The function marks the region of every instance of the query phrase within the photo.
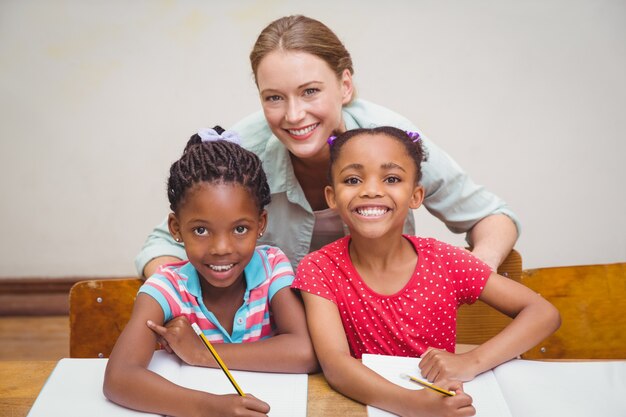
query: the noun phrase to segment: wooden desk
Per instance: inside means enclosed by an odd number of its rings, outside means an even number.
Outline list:
[[[56,365],[56,361],[0,361],[0,417],[26,417],[48,377]],[[366,417],[366,411],[365,406],[347,398],[330,388],[322,374],[309,375],[308,382],[307,416],[316,417],[332,416],[353,417]]]

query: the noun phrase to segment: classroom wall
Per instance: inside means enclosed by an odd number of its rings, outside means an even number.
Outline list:
[[[163,219],[168,211],[164,184],[170,164],[178,157],[188,137],[198,128],[219,123],[226,127],[259,107],[247,57],[259,31],[272,20],[286,14],[302,13],[320,19],[336,31],[353,55],[359,96],[386,106],[407,116],[460,163],[477,183],[483,184],[507,200],[523,221],[523,231],[517,246],[527,267],[626,261],[625,145],[623,139],[626,126],[626,3],[620,0],[476,1],[431,0],[380,1],[155,1],[3,0],[0,6],[0,277],[88,275],[103,276],[134,274],[133,259],[152,227]],[[417,215],[420,233],[463,245],[463,237],[449,232],[422,208]]]

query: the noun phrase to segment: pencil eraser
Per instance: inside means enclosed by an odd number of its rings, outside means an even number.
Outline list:
[[[198,323],[192,323],[191,325],[193,329],[196,333],[198,335],[202,334],[201,333],[201,330],[197,324]]]

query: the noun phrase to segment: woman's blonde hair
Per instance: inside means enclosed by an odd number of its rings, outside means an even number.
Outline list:
[[[352,74],[354,74],[351,56],[336,34],[320,21],[301,15],[293,15],[280,18],[270,23],[260,34],[250,54],[250,60],[254,76],[256,81],[258,67],[263,58],[275,50],[294,51],[306,52],[318,57],[327,63],[340,80],[346,68]]]

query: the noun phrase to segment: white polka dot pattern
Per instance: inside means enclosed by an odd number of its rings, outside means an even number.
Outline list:
[[[359,358],[365,353],[405,356],[420,356],[429,346],[454,352],[456,333],[456,312],[459,304],[476,302],[491,272],[489,267],[466,250],[433,239],[406,236],[413,244],[418,255],[418,261],[413,275],[404,288],[392,295],[382,295],[375,292],[365,284],[351,263],[348,253],[349,235],[306,256],[299,265],[292,287],[329,299],[337,305],[353,357]]]

